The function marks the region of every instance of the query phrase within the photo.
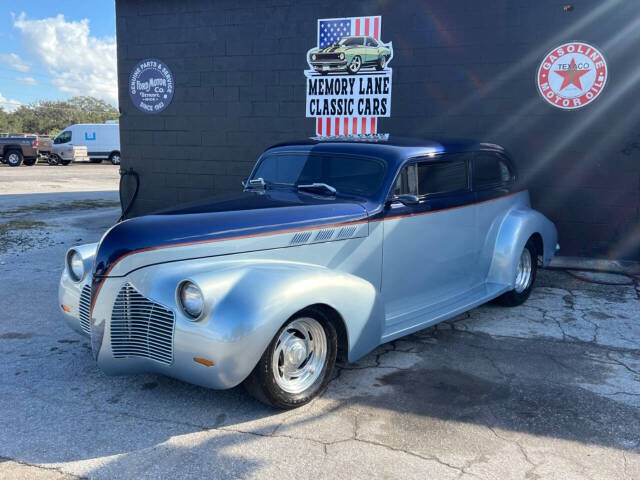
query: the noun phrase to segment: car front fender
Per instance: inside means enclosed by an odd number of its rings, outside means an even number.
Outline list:
[[[189,261],[158,265],[141,269],[130,274],[129,281],[145,296],[176,311],[175,349],[177,357],[191,358],[200,356],[212,359],[220,373],[214,385],[191,377],[183,379],[217,388],[230,388],[243,381],[253,369],[269,344],[283,324],[296,313],[312,305],[323,304],[337,311],[343,320],[347,336],[349,360],[354,361],[372,350],[380,341],[384,316],[376,288],[371,283],[357,276],[309,264],[279,261],[220,261],[208,266]],[[206,306],[201,320],[192,322],[179,306],[177,288],[185,279],[196,283],[202,290]]]

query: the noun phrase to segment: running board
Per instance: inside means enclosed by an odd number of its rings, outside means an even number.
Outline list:
[[[382,343],[388,342],[400,337],[410,334],[436,324],[447,320],[472,309],[493,299],[508,291],[512,288],[508,285],[493,283],[486,283],[475,287],[459,295],[441,302],[424,307],[412,313],[410,318],[399,324],[392,325],[393,330],[384,332],[381,339]]]

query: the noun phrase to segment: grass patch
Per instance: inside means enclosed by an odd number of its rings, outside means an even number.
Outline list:
[[[120,202],[111,200],[94,200],[89,199],[85,200],[76,200],[69,202],[53,204],[47,203],[41,203],[30,205],[26,205],[11,209],[8,210],[0,211],[1,216],[2,215],[54,211],[70,210],[75,209],[86,209],[103,208],[120,206]]]
[[[20,220],[12,220],[5,223],[0,224],[0,236],[7,234],[9,232],[21,230],[26,230],[43,228],[48,225],[44,222],[40,221]]]

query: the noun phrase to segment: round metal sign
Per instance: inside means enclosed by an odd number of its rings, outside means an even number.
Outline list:
[[[595,100],[603,90],[607,80],[608,70],[606,62],[600,51],[592,45],[582,42],[568,42],[553,49],[545,56],[538,69],[536,78],[539,91],[546,101],[557,108],[571,110],[583,107]]]
[[[171,102],[173,97],[175,84],[173,74],[167,65],[162,61],[155,59],[146,59],[141,61],[135,66],[130,75],[129,82],[129,91],[131,100],[138,109],[146,113],[158,113],[164,110]]]

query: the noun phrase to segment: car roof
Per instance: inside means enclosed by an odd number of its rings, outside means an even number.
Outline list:
[[[359,136],[313,137],[295,141],[283,142],[269,147],[264,153],[272,153],[280,151],[311,151],[320,153],[351,154],[370,156],[384,159],[393,164],[401,164],[408,158],[447,153],[457,153],[469,151],[495,151],[505,154],[504,148],[495,144],[466,139],[425,139],[386,135],[363,135]]]

